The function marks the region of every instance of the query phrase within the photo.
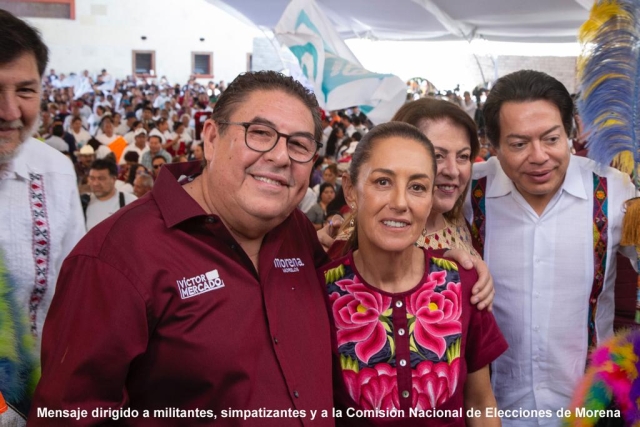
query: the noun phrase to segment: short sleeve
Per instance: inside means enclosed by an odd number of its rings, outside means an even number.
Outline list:
[[[478,310],[476,305],[470,305],[470,314],[469,325],[467,333],[465,355],[468,373],[474,372],[484,367],[492,362],[508,349],[508,345],[499,328],[492,313],[486,310]],[[474,284],[477,279],[477,275],[475,271],[467,271],[460,269],[461,282],[470,287]]]

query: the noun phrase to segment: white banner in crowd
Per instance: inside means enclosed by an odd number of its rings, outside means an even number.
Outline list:
[[[333,27],[331,23],[314,0],[292,0],[275,28],[275,35],[279,42],[288,47],[297,58],[304,74],[313,88],[320,106],[327,111],[336,110],[357,106],[365,113],[374,124],[382,123],[389,120],[406,99],[406,85],[399,77],[389,74],[377,74],[364,69]]]

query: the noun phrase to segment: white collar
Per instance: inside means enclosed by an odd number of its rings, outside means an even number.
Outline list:
[[[573,155],[570,155],[569,164],[566,172],[564,181],[558,191],[564,191],[575,197],[586,200],[588,197],[583,182],[581,169],[577,161],[575,160]],[[512,180],[505,174],[496,158],[488,160],[498,163],[495,176],[490,187],[487,191],[486,197],[491,198],[504,196],[512,192],[517,190]]]

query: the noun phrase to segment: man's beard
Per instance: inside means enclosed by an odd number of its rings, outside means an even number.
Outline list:
[[[19,132],[19,142],[14,148],[9,151],[4,151],[1,147],[6,144],[11,144],[12,140],[7,140],[0,138],[0,167],[8,164],[16,157],[22,144],[33,134],[38,125],[38,121],[33,122],[35,123],[29,128],[26,128],[22,120],[18,120],[8,121],[0,119],[0,129],[17,129]]]

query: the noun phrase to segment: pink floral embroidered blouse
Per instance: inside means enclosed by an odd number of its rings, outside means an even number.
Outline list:
[[[479,310],[470,304],[471,287],[477,278],[475,271],[458,270],[457,263],[435,256],[433,251],[425,250],[426,265],[424,278],[414,288],[406,292],[394,294],[382,291],[365,282],[356,269],[351,252],[320,269],[319,274],[327,292],[333,334],[335,373],[334,383],[336,407],[343,410],[343,418],[336,418],[336,424],[353,426],[362,425],[406,426],[465,425],[463,392],[467,374],[486,366],[506,350],[507,344],[499,330],[491,313]],[[346,408],[358,410],[379,410],[375,418],[347,417]],[[453,416],[436,418],[424,416],[434,409],[449,410]]]

